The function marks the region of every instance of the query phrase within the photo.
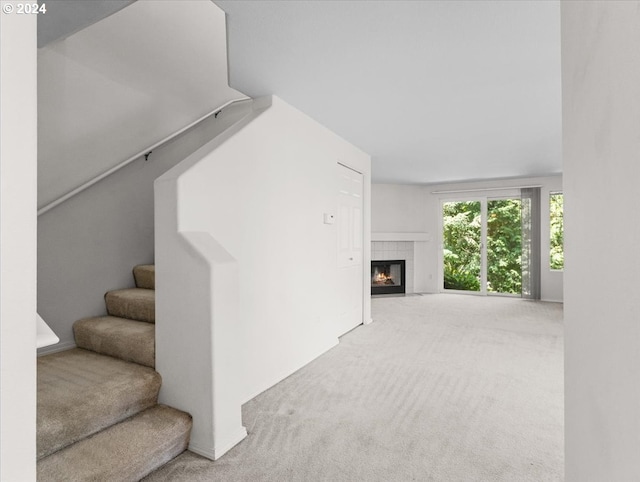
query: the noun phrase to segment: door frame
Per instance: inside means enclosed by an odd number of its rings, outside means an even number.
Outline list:
[[[487,212],[488,216],[488,201],[498,200],[521,199],[521,195],[519,191],[515,194],[510,192],[506,194],[502,192],[498,195],[486,196]],[[511,293],[489,292],[487,289],[486,296],[495,296],[517,298],[522,298],[522,287],[520,294]],[[488,270],[488,262],[484,269]],[[486,252],[486,245],[485,247],[485,254]],[[488,225],[487,228],[488,231]]]
[[[361,251],[361,276],[362,290],[360,318],[360,322],[357,326],[370,323],[372,321],[370,317],[370,292],[369,288],[370,284],[371,248],[369,203],[370,193],[370,174],[338,160],[336,165],[345,168],[362,176],[362,190],[360,216],[361,240],[362,244]]]
[[[439,203],[438,225],[439,233],[438,256],[438,291],[441,293],[448,293],[477,295],[482,296],[486,295],[486,244],[487,228],[486,224],[487,206],[487,200],[486,196],[476,196],[471,195],[467,196],[460,196],[440,198]],[[481,233],[480,248],[481,252],[480,269],[480,291],[474,291],[445,289],[444,284],[444,257],[443,253],[444,241],[444,234],[443,230],[444,226],[442,213],[443,213],[444,204],[451,202],[480,202],[481,228]]]
[[[518,297],[518,295],[506,293],[496,293],[487,291],[487,229],[488,201],[492,200],[507,199],[513,199],[521,197],[520,189],[515,188],[511,189],[484,190],[480,192],[457,193],[453,193],[439,197],[438,230],[439,234],[438,253],[438,293],[450,293],[465,294],[481,296],[497,296]],[[444,288],[444,258],[443,254],[444,238],[443,230],[444,226],[442,214],[444,203],[449,202],[470,202],[468,201],[480,202],[481,206],[481,268],[480,291],[453,290]]]

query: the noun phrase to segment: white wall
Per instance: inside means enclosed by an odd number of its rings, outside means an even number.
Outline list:
[[[207,359],[207,346],[221,342],[231,360],[215,360],[217,350],[213,350],[214,366],[208,378],[204,373],[198,389],[205,393],[225,375],[230,387],[226,393],[212,389],[217,396],[235,398],[236,412],[229,415],[238,420],[240,404],[273,385],[335,345],[340,334],[335,278],[338,274],[336,225],[323,224],[323,213],[336,213],[338,195],[336,165],[339,161],[365,174],[365,248],[370,245],[369,205],[370,157],[279,99],[274,97],[257,101],[255,116],[243,121],[234,136],[223,135],[156,181],[156,263],[158,275],[157,350],[158,369],[164,380],[161,396],[167,404],[187,408],[193,401],[192,386],[183,384],[184,377],[194,369],[200,370]],[[215,295],[224,285],[219,275],[222,270],[228,271],[231,281],[237,276],[237,308],[233,308],[231,294]],[[206,444],[211,439],[195,428],[191,444]],[[362,284],[368,283],[370,253],[365,249]],[[199,325],[203,316],[213,317],[212,335]],[[370,319],[368,288],[364,299],[363,322]],[[207,416],[190,410],[197,426]],[[166,198],[178,198],[178,210],[172,209]],[[210,289],[210,300],[192,294]],[[239,427],[229,427],[229,433],[240,433]],[[218,308],[228,314],[216,318]],[[207,448],[200,445],[199,450],[202,454]]]
[[[426,199],[426,192],[424,186],[416,185],[384,184],[372,184],[371,210],[372,214],[372,234],[374,239],[381,239],[388,243],[400,241],[411,242],[413,246],[411,259],[412,265],[411,269],[407,266],[407,276],[412,276],[413,280],[407,280],[407,293],[419,293],[432,291],[432,282],[429,278],[429,262],[430,245],[433,241],[433,233],[430,229],[430,206]],[[385,252],[378,249],[375,258],[381,260],[387,257]],[[412,233],[401,240],[395,233]],[[399,259],[406,259],[408,265],[409,259],[400,255]],[[375,243],[374,247],[379,249],[380,245]],[[388,244],[383,247],[394,247]]]
[[[135,264],[154,263],[154,202],[153,183],[155,179],[208,142],[251,111],[251,101],[245,101],[226,108],[216,119],[212,116],[166,145],[154,150],[147,161],[140,158],[88,189],[40,216],[38,220],[38,312],[61,339],[59,344],[40,350],[41,354],[75,346],[71,325],[80,318],[106,314],[104,295],[109,290],[132,287],[134,283],[131,271]]]
[[[549,270],[549,229],[548,202],[550,192],[562,191],[562,176],[556,176],[538,178],[529,178],[430,185],[372,184],[372,233],[379,233],[420,233],[427,240],[414,243],[414,291],[419,292],[438,292],[440,288],[439,246],[441,242],[440,225],[440,200],[474,196],[472,192],[453,194],[433,194],[434,191],[470,190],[479,189],[477,196],[503,195],[505,191],[501,190],[491,191],[484,190],[490,188],[502,188],[510,186],[541,185],[542,212],[541,227],[541,295],[543,300],[552,301],[563,301],[563,272]]]
[[[239,262],[241,322],[248,329],[243,349],[252,354],[247,360],[243,400],[248,400],[296,370],[325,350],[341,333],[333,324],[336,313],[332,301],[336,299],[335,285],[329,281],[336,276],[336,225],[323,225],[322,213],[335,213],[337,194],[336,165],[338,161],[368,175],[370,157],[274,96],[272,105],[237,136],[218,149],[210,159],[191,170],[180,179],[181,188],[210,195],[209,202],[196,198],[186,200],[181,211],[181,229],[185,231],[203,231],[211,234]],[[204,219],[201,215],[201,206],[208,206],[208,214]]]
[[[215,108],[243,95],[228,87],[227,70],[225,13],[210,1],[186,0],[146,0],[136,2],[105,19],[65,39],[51,44],[38,51],[39,136],[38,201],[40,207],[46,204],[199,118]]]
[[[54,41],[67,37],[131,4],[134,0],[106,0],[86,2],[79,2],[75,0],[55,0],[54,4],[50,4],[45,14],[38,16],[38,47],[40,48]]]
[[[425,200],[426,186],[418,185],[384,184],[373,183],[372,188],[372,232],[426,232],[432,228],[430,222],[431,214],[429,210],[430,206]]]
[[[36,247],[37,112],[36,15],[4,14],[0,15],[0,149],[0,413],[0,479],[10,481],[35,481],[36,439]]]
[[[638,285],[640,233],[637,211],[638,182],[640,177],[640,2],[562,2],[563,126],[566,243],[565,312],[565,412],[566,482],[625,481],[640,481],[640,300]]]

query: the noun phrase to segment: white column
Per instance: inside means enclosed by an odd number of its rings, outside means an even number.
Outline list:
[[[565,336],[566,482],[640,480],[640,289],[638,281],[640,273],[640,224],[638,215],[640,175],[640,2],[634,1],[562,2],[563,149],[565,209]]]
[[[35,480],[36,438],[36,213],[37,189],[37,96],[36,15],[16,14],[17,2],[2,2],[0,15],[0,267],[0,480],[14,481]]]

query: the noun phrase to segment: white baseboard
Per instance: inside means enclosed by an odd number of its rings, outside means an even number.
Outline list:
[[[221,443],[217,443],[214,452],[214,460],[218,459],[230,450],[244,439],[247,435],[247,431],[245,427],[241,426],[237,432],[227,439]]]
[[[192,443],[190,443],[188,449],[188,450],[197,454],[210,460],[215,460],[215,453],[213,449],[209,448],[203,448],[196,445]]]
[[[209,448],[211,447],[201,447],[191,443],[188,448],[190,451],[213,461],[218,459],[240,442],[248,435],[245,427],[241,427],[238,431],[222,443],[218,443],[219,447]]]
[[[311,356],[300,362],[296,368],[283,371],[279,373],[266,383],[241,398],[241,405],[246,403],[291,375],[325,353],[339,344],[339,338],[332,337],[328,337],[326,343],[319,350],[315,351]]]
[[[67,341],[68,342],[56,343],[58,344],[48,346],[37,350],[37,356],[41,356],[55,353],[68,350],[76,347],[75,342]]]

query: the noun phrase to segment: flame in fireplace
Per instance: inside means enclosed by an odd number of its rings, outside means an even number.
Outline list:
[[[373,279],[373,284],[380,285],[391,285],[395,284],[393,276],[382,271],[379,271],[376,267],[375,273]]]

